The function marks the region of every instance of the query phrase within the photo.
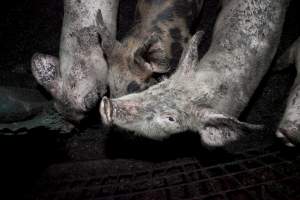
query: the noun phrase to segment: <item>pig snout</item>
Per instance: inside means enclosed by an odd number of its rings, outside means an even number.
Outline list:
[[[134,101],[121,99],[110,99],[106,97],[103,97],[99,109],[102,120],[103,123],[110,126],[113,124],[122,126],[126,126],[129,124],[136,123],[142,121],[143,121],[144,117],[146,114],[143,109],[142,103],[138,101]]]
[[[111,124],[112,126],[113,121],[112,117],[113,113],[113,107],[112,103],[110,99],[106,97],[103,97],[101,102],[100,105],[100,112],[101,118],[103,123],[110,126]]]

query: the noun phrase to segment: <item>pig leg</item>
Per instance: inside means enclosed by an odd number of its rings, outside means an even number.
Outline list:
[[[283,66],[295,63],[297,71],[297,75],[293,86],[289,96],[286,109],[283,117],[281,121],[278,129],[276,133],[276,136],[284,141],[285,144],[290,147],[294,147],[295,145],[300,143],[300,36],[296,41],[279,60],[279,63]]]

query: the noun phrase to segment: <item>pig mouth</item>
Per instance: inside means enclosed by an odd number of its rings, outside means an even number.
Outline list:
[[[106,97],[103,97],[100,104],[100,111],[102,122],[107,125],[111,126],[113,123],[112,114],[113,116],[113,107],[112,103],[110,99]]]

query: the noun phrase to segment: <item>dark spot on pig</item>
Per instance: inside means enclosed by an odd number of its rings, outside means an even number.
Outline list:
[[[78,2],[80,5],[81,1],[82,0],[77,0],[77,4]]]
[[[176,69],[180,58],[183,50],[183,48],[181,44],[182,43],[177,42],[173,42],[171,45],[171,58],[169,62],[169,65],[171,69],[170,68],[170,72],[174,72],[175,68]]]
[[[141,89],[137,82],[133,81],[128,85],[127,90],[127,92],[130,93],[136,92],[140,90]]]
[[[292,90],[294,93],[295,94],[291,101],[292,101],[292,105],[295,105],[300,95],[300,87],[297,85],[295,86],[294,87]]]
[[[180,57],[183,50],[183,48],[180,42],[173,42],[171,45],[171,54],[173,59],[175,59],[179,60]]]
[[[171,69],[170,68],[170,73],[171,75],[173,71],[174,72],[176,68],[179,61],[179,59],[175,58],[171,58],[169,62],[169,65]]]
[[[75,37],[76,37],[76,34],[74,32],[70,32],[72,33],[69,33],[69,37],[72,37],[70,38]]]
[[[188,43],[189,39],[190,38],[186,37],[184,39],[184,43]]]
[[[154,33],[162,34],[162,32],[161,28],[156,25],[151,28],[151,32],[156,32]]]
[[[182,39],[181,30],[177,27],[169,29],[169,32],[171,36],[174,41],[180,41]]]
[[[188,12],[189,12],[190,8],[190,4],[189,6],[190,3],[186,2],[188,1],[176,0],[175,2],[175,6],[174,4],[176,14],[180,17],[186,17]]]
[[[227,94],[228,88],[228,86],[224,84],[221,84],[219,88],[220,94],[223,95]]]
[[[155,25],[162,21],[172,21],[174,17],[173,12],[173,7],[169,7],[165,9],[159,14],[158,15],[155,20],[152,21],[152,24]]]
[[[89,92],[84,98],[84,104],[87,110],[91,109],[92,108],[96,107],[97,104],[99,99],[97,93],[93,91]]]
[[[90,66],[89,65],[86,61],[81,59],[79,62],[80,64],[78,67],[78,71],[84,75],[87,75],[88,71]]]
[[[99,40],[97,32],[95,26],[88,26],[90,27],[85,27],[79,30],[78,33],[74,33],[76,34],[76,38],[80,47],[82,47],[82,49],[87,49],[94,46],[99,45]]]
[[[147,116],[146,119],[146,120],[151,121],[153,118],[152,114],[151,116]]]
[[[193,22],[198,16],[197,17],[199,7],[196,1],[197,0],[188,1],[176,0],[174,5],[175,9],[176,15],[185,19],[186,23],[190,29],[193,23]]]
[[[135,13],[135,22],[137,23],[141,21],[141,14],[139,9],[137,9]]]

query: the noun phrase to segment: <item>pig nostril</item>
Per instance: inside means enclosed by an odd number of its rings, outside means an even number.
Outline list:
[[[101,102],[100,105],[100,112],[103,122],[108,125],[112,124],[112,114],[113,110],[111,101],[107,97],[103,97]]]
[[[106,86],[106,91],[102,96],[104,97],[111,96],[110,87]]]

